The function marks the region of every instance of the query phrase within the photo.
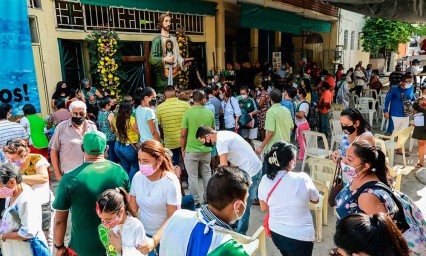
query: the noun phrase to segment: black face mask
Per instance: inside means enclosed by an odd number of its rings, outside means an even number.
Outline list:
[[[84,122],[85,118],[86,117],[72,117],[71,119],[74,124],[79,125],[80,125]]]
[[[151,100],[149,104],[151,105],[149,106],[155,106],[157,101],[158,100],[155,99]]]
[[[342,130],[345,134],[349,135],[353,134],[356,130],[356,129],[353,125],[351,126],[343,126],[342,124],[341,128],[342,126]]]
[[[117,105],[113,105],[112,107],[111,105],[110,111],[115,111]]]
[[[211,140],[211,136],[210,138],[210,142],[207,142],[207,138],[205,138],[205,143],[203,145],[207,147],[213,147],[213,144]]]

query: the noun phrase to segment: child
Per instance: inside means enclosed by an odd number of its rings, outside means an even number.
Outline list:
[[[117,188],[104,191],[96,203],[96,212],[101,219],[102,223],[99,225],[98,229],[101,242],[105,246],[107,255],[110,256],[133,255],[131,256],[144,255],[136,247],[141,244],[145,243],[146,237],[145,230],[143,224],[135,217],[136,215],[129,206],[128,195],[122,188]]]

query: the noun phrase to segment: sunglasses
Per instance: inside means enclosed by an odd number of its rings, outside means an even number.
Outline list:
[[[25,147],[27,146],[22,143],[20,142],[7,141],[6,146],[21,147]]]

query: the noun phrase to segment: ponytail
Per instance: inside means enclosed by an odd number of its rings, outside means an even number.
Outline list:
[[[110,213],[114,213],[120,211],[122,207],[124,207],[125,211],[130,213],[133,217],[136,217],[136,213],[134,211],[130,206],[129,200],[129,196],[126,191],[122,188],[119,187],[114,189],[109,189],[103,192],[99,198],[96,203],[96,210],[98,214],[103,212]]]
[[[271,149],[265,156],[264,160],[267,168],[266,172],[268,179],[273,179],[277,176],[278,171],[283,170],[289,171],[289,164],[291,160],[295,160],[297,153],[297,149],[294,145],[284,141],[277,141],[272,145]],[[294,167],[292,165],[291,169]]]
[[[389,172],[388,167],[386,164],[386,159],[385,155],[381,150],[376,148],[377,152],[377,156],[376,160],[372,163],[372,170],[374,170],[376,174],[376,175],[381,182],[385,184],[391,188],[392,187],[392,183],[389,180]]]

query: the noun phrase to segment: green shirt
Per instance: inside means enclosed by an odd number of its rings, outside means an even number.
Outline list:
[[[98,230],[98,226],[101,222],[96,213],[95,206],[97,200],[100,194],[106,190],[121,187],[129,192],[129,179],[127,174],[122,167],[110,161],[106,160],[99,162],[86,162],[63,176],[57,188],[55,200],[53,204],[53,208],[60,211],[64,211],[71,210],[72,221],[70,247],[80,256],[96,256],[105,254],[105,249],[99,239]]]
[[[271,139],[265,147],[263,151],[264,153],[268,152],[274,143],[278,141],[283,140],[290,143],[290,135],[291,131],[294,127],[294,126],[290,112],[286,107],[283,107],[278,103],[272,105],[266,113],[265,128],[264,126],[265,131],[273,131],[274,133]]]
[[[239,102],[240,108],[244,108],[248,114],[254,111],[257,111],[257,105],[254,99],[250,97],[245,100],[244,100],[241,98],[239,98]],[[258,126],[258,120],[257,115],[254,115],[253,118],[255,122],[253,128],[257,128]]]
[[[188,152],[199,152],[203,153],[207,152],[211,152],[211,147],[207,147],[202,144],[196,137],[196,131],[200,126],[205,125],[214,128],[215,124],[214,116],[212,112],[203,106],[194,106],[185,112],[182,119],[182,128],[188,129],[187,136],[187,141],[185,151]]]

